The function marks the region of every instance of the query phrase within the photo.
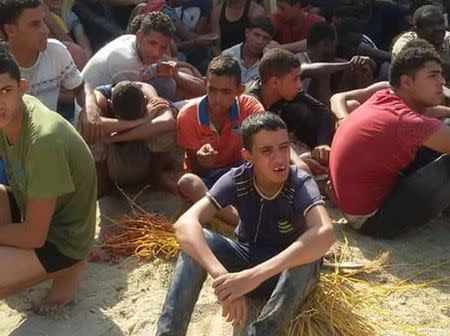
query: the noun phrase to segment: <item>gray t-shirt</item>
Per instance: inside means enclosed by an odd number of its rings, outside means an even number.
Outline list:
[[[254,183],[253,167],[249,162],[237,168],[233,168],[219,179],[206,195],[217,208],[221,209],[232,204],[238,211],[240,220],[235,232],[239,241],[261,246],[286,247],[298,238],[306,229],[305,216],[311,208],[319,204],[323,204],[322,198],[315,182],[310,175],[295,166],[291,166],[288,178],[277,195],[269,199],[260,193]]]

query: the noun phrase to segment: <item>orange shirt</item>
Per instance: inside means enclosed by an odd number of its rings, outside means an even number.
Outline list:
[[[236,98],[229,112],[229,116],[219,134],[215,128],[210,122],[207,107],[207,96],[193,99],[182,108],[177,119],[177,145],[187,150],[193,150],[197,151],[204,144],[209,143],[219,153],[212,169],[218,169],[227,167],[232,165],[241,159],[242,142],[241,138],[240,125],[246,117],[253,113],[264,111],[264,108],[256,98],[245,95],[242,95]],[[184,168],[188,171],[192,171],[192,165],[185,151]]]

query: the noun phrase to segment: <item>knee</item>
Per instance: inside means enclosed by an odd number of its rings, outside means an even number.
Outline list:
[[[320,273],[320,261],[314,262],[289,269],[283,272],[282,276],[284,279],[285,285],[293,288],[297,288],[304,287],[305,291],[309,292],[317,283],[319,279]],[[298,285],[301,284],[301,286]]]
[[[159,96],[170,101],[175,101],[176,95],[176,90],[177,88],[176,81],[172,78],[157,77],[149,81],[149,85],[150,84],[154,87],[157,92]]]
[[[178,190],[182,196],[187,198],[192,201],[196,201],[199,197],[200,193],[202,197],[205,193],[206,188],[200,178],[196,175],[191,173],[187,173],[182,176],[177,182],[177,186]]]

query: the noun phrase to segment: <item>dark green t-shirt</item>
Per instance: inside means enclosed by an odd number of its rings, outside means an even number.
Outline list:
[[[15,144],[10,145],[4,133],[0,131],[0,153],[5,160],[5,164],[13,194],[25,219],[27,203],[34,198],[57,198],[55,211],[49,228],[47,240],[56,246],[61,253],[71,258],[80,260],[86,257],[89,253],[93,243],[95,230],[97,185],[96,180],[95,164],[89,148],[73,126],[58,114],[50,110],[37,99],[33,97],[25,95],[24,100],[26,107],[18,140]]]

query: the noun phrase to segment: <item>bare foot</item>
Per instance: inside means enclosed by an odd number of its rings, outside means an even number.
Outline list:
[[[83,260],[68,268],[59,272],[55,273],[53,280],[52,287],[46,298],[41,302],[41,307],[45,306],[66,305],[72,301],[78,289],[79,284],[83,276],[87,261]]]

